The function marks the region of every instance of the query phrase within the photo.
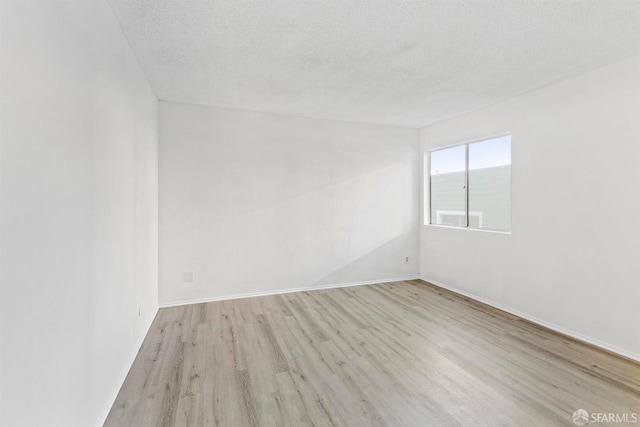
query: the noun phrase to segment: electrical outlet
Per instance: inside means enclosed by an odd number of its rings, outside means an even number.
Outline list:
[[[405,264],[409,264],[409,258],[407,255],[405,258]]]
[[[187,283],[192,282],[194,282],[195,278],[194,272],[192,271],[188,271],[183,273],[183,282]]]

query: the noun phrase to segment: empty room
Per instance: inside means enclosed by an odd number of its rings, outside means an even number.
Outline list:
[[[640,426],[640,0],[0,0],[0,427],[305,426],[365,427],[512,426]]]

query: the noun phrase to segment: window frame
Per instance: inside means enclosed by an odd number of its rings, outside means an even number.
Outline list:
[[[513,227],[512,220],[512,186],[513,174],[512,165],[513,153],[512,149],[513,135],[511,131],[507,131],[484,137],[445,145],[431,148],[425,150],[424,171],[424,177],[428,183],[425,187],[424,196],[424,213],[424,225],[434,227],[447,228],[503,234],[512,234]],[[510,136],[509,142],[511,151],[510,156],[511,161],[510,166],[509,183],[510,187],[509,200],[510,212],[509,210],[510,226],[510,230],[497,230],[469,227],[469,145],[494,139],[497,139],[506,136]],[[432,223],[431,210],[431,196],[432,192],[431,181],[431,154],[434,152],[453,148],[462,146],[465,146],[465,177],[464,181],[465,197],[465,219],[466,225],[462,226],[439,224]]]

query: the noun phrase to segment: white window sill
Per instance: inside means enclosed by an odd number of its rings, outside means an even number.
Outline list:
[[[464,227],[444,225],[434,224],[423,224],[424,226],[438,228],[454,229],[461,230],[474,231],[488,233],[511,235],[513,231],[504,231],[484,229]]]

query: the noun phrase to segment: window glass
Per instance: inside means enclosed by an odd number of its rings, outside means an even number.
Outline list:
[[[511,227],[511,136],[507,135],[500,137],[430,152],[429,185],[429,216],[431,224],[500,231],[509,231]]]
[[[464,145],[432,152],[430,164],[430,189],[431,223],[441,225],[466,226],[466,192],[465,188],[466,180],[466,149]]]
[[[479,222],[470,221],[469,227],[501,231],[507,231],[511,229],[511,157],[510,136],[502,137],[470,144],[468,150],[469,161],[468,184],[470,218],[473,211],[479,214]]]

